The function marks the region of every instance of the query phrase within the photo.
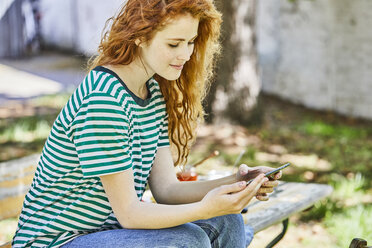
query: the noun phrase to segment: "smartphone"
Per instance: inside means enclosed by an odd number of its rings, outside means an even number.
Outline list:
[[[279,171],[289,166],[290,164],[291,163],[287,163],[283,165],[282,166],[275,169],[269,172],[265,173],[266,178],[267,177],[278,172]],[[254,179],[250,179],[252,180],[247,181],[247,185],[251,183]]]

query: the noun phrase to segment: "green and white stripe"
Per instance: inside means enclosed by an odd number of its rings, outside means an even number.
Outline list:
[[[89,73],[73,94],[57,118],[43,149],[31,187],[25,198],[16,233],[13,240],[13,247],[58,247],[78,236],[96,231],[121,228],[112,211],[100,180],[99,176],[120,172],[132,168],[134,175],[134,183],[137,196],[141,199],[146,186],[157,149],[161,147],[169,146],[168,131],[168,124],[164,100],[158,84],[153,78],[146,83],[150,93],[149,99],[143,100],[138,98],[131,93],[115,74],[103,68],[99,67]]]

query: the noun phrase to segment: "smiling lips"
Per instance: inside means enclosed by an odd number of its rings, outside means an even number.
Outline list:
[[[172,67],[178,70],[182,70],[183,68],[183,64],[181,65],[171,65]]]

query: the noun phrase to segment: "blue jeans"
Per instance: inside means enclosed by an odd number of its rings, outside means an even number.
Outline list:
[[[213,218],[206,220],[201,220],[170,228],[150,230],[136,229],[117,229],[97,232],[80,236],[68,243],[62,246],[62,248],[82,248],[87,247],[92,248],[96,247],[105,248],[112,248],[116,247],[125,248],[148,248],[152,247],[163,248],[200,248],[207,247],[240,248],[247,247],[253,238],[253,228],[245,228],[241,214],[232,214]]]

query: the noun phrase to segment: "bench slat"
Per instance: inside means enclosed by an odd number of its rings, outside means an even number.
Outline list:
[[[36,167],[40,154],[34,154],[29,156],[0,163],[0,220],[12,217],[15,217],[20,214],[24,197],[28,190],[31,184]]]
[[[286,182],[281,182],[280,184],[270,196],[270,200],[265,202],[256,200],[251,202],[248,206],[248,212],[243,215],[245,224],[252,226],[256,233],[274,224],[278,223],[292,215],[309,207],[319,200],[329,195],[333,189],[331,186],[322,184],[300,183]]]

